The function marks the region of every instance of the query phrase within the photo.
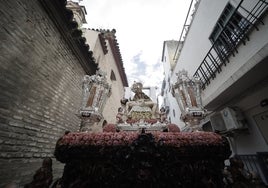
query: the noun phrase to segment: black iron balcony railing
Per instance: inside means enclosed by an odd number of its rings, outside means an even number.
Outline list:
[[[259,30],[258,24],[264,24],[262,19],[267,12],[268,0],[260,0],[253,6],[251,10],[248,10],[242,6],[243,0],[241,0],[238,6],[233,11],[229,11],[230,15],[228,15],[229,19],[224,24],[222,20],[219,20],[215,28],[219,30],[213,31],[214,36],[209,39],[213,42],[213,44],[193,76],[200,77],[202,85],[202,89],[205,89],[206,86],[210,84],[211,80],[215,78],[217,73],[220,73],[222,70],[222,66],[227,64],[231,55],[235,56],[235,53],[239,53],[237,49],[240,43],[246,44],[246,40],[249,40],[249,32],[253,29]],[[243,16],[239,13],[244,12]],[[226,15],[222,15],[226,17]]]
[[[267,157],[267,153],[263,152],[257,152],[257,155],[252,154],[250,155],[237,155],[236,157],[242,161],[244,165],[244,169],[248,172],[252,173],[257,175],[258,176],[254,178],[260,178],[261,180],[267,184],[268,183],[267,172],[267,163],[266,161]],[[263,160],[265,160],[266,164],[263,164]]]
[[[244,165],[244,169],[249,172],[255,172],[259,174],[261,173],[260,170],[260,168],[258,162],[257,155],[239,155],[236,157],[242,161]]]

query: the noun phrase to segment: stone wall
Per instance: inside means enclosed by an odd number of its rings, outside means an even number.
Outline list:
[[[81,60],[71,47],[57,25],[53,21],[51,13],[48,13],[40,1],[32,0],[3,0],[0,4],[0,10],[1,14],[0,21],[1,25],[0,30],[0,126],[0,187],[11,181],[23,185],[31,180],[35,172],[41,165],[43,157],[53,157],[53,166],[54,178],[60,177],[62,172],[63,165],[56,161],[53,154],[57,139],[63,135],[66,130],[74,131],[78,130],[80,121],[76,115],[80,105],[82,97],[81,81],[84,75],[88,73],[81,64]]]

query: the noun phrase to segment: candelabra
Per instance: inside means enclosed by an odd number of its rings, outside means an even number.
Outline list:
[[[83,89],[83,96],[81,108],[80,108],[78,116],[79,116],[81,120],[80,131],[90,131],[92,126],[103,118],[102,113],[105,102],[110,95],[111,93],[111,86],[108,84],[105,73],[99,70],[95,73],[97,74],[91,76],[87,75],[84,76],[83,81],[82,87]]]

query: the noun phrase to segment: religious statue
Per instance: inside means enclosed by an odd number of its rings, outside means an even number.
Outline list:
[[[145,119],[155,118],[155,112],[157,107],[156,103],[153,102],[149,96],[148,96],[142,91],[143,87],[142,83],[138,82],[134,82],[134,83],[131,88],[131,89],[135,94],[132,100],[126,103],[126,109],[128,116],[133,116],[132,118],[138,119],[143,118],[144,118],[145,115]],[[141,112],[142,110],[142,114]]]
[[[160,121],[161,123],[165,122],[167,117],[166,112],[166,111],[165,107],[161,107],[159,115],[160,117]]]
[[[124,115],[124,109],[121,107],[119,107],[118,110],[118,112],[116,116],[116,122],[119,123],[124,123],[124,119],[123,121],[124,117],[123,119]]]

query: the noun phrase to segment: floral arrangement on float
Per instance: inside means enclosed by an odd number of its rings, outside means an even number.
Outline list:
[[[84,133],[78,132],[76,133],[69,133],[65,135],[59,140],[57,144],[58,146],[67,145],[71,147],[78,146],[117,146],[119,145],[124,146],[124,145],[128,146],[132,144],[138,137],[141,133],[137,132],[114,132],[92,133]],[[179,133],[181,132],[153,132],[149,133],[142,133],[144,134],[152,134],[155,144],[167,145],[175,147],[203,145],[221,145],[224,139],[219,135],[215,133],[203,132],[195,132],[191,133],[187,132]]]
[[[72,146],[117,146],[119,145],[124,146],[124,145],[128,146],[132,144],[141,134],[152,134],[155,144],[168,145],[175,147],[187,146],[206,145],[221,145],[224,138],[215,133],[205,132],[164,132],[152,132],[148,133],[130,132],[121,132],[114,132],[92,133],[83,133],[79,132],[75,133],[68,133],[59,140],[57,144],[59,146],[65,145]]]
[[[66,158],[78,158],[77,153],[89,152],[92,151],[96,153],[92,154],[91,152],[91,156],[95,155],[99,155],[105,151],[109,153],[115,151],[117,151],[123,148],[131,150],[131,147],[141,138],[145,136],[149,136],[151,138],[150,141],[155,147],[160,148],[166,148],[167,152],[171,148],[176,149],[179,154],[181,148],[188,149],[192,151],[197,150],[202,153],[207,151],[208,149],[212,151],[217,152],[221,151],[222,146],[224,148],[227,143],[225,139],[219,135],[215,133],[203,132],[160,132],[154,131],[146,133],[137,132],[129,131],[114,132],[115,128],[110,125],[106,125],[111,128],[113,132],[93,133],[82,133],[84,132],[69,133],[65,134],[57,143],[55,155],[59,161],[66,162]],[[201,152],[200,148],[205,148],[209,148],[202,151]]]
[[[61,162],[65,163],[65,169],[61,181],[63,187],[84,187],[82,186],[91,187],[121,187],[172,187],[182,184],[186,187],[206,187],[210,182],[221,188],[222,183],[222,176],[221,171],[224,165],[223,161],[230,155],[229,145],[226,139],[215,133],[199,132],[188,133],[186,132],[160,132],[154,131],[148,133],[144,131],[140,132],[134,131],[122,131],[120,132],[86,133],[81,132],[65,134],[62,138],[58,140],[55,151],[55,157]],[[185,176],[185,173],[192,174],[196,176]],[[195,181],[196,186],[192,186]]]
[[[67,132],[58,140],[54,153],[57,160],[65,164],[64,172],[61,181],[62,187],[129,187],[207,187],[222,187],[222,179],[221,171],[224,165],[223,161],[230,155],[229,145],[226,139],[215,133],[209,132],[181,132],[178,126],[167,121],[165,109],[162,108],[158,114],[156,110],[156,106],[148,96],[142,92],[142,84],[138,83],[134,83],[131,90],[136,94],[131,102],[125,99],[118,111],[115,124],[108,123],[103,128],[103,132],[94,133],[90,132],[90,128],[94,122],[90,120],[90,116],[83,117],[83,129],[80,129],[81,132]],[[189,174],[194,174],[194,176],[189,176]]]

